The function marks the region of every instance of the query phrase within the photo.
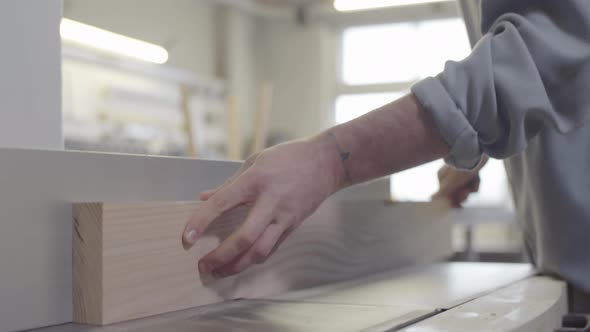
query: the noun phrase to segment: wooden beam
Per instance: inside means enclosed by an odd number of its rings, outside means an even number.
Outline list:
[[[237,276],[217,281],[201,279],[197,271],[197,260],[215,247],[243,220],[247,212],[245,208],[239,208],[226,214],[213,223],[194,248],[187,252],[182,247],[180,239],[184,224],[198,203],[194,202],[96,203],[74,204],[74,278],[73,300],[75,307],[74,322],[95,324],[107,324],[238,298],[260,298],[289,291],[367,275],[404,265],[431,261],[449,256],[451,252],[450,225],[446,206],[433,204],[388,204],[381,201],[328,201],[297,230],[265,264],[254,267]]]
[[[258,101],[258,108],[256,114],[256,119],[254,125],[253,137],[252,140],[249,153],[252,155],[261,151],[266,147],[268,136],[272,104],[273,86],[271,83],[265,83],[260,86]]]
[[[190,87],[185,85],[180,85],[181,107],[184,118],[185,124],[185,132],[187,139],[187,155],[194,158],[198,158],[198,144],[197,137],[195,131],[192,111],[191,104],[192,92]]]
[[[240,118],[240,108],[238,98],[234,96],[230,96],[227,98],[228,116],[228,135],[227,156],[229,160],[242,160],[242,140],[240,126],[241,125]]]

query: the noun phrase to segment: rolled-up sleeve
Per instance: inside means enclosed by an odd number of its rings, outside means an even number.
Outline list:
[[[590,24],[588,20],[590,5],[588,1],[585,17],[579,13],[574,18],[573,13],[549,14],[548,8],[528,8],[524,13],[507,13],[498,18],[466,59],[458,62],[450,61],[446,63],[444,71],[437,76],[424,79],[413,86],[412,91],[426,111],[431,114],[442,135],[451,148],[446,161],[459,168],[468,169],[475,167],[484,152],[494,158],[504,159],[522,152],[530,139],[546,128],[564,133],[571,131],[586,124],[590,118]],[[571,6],[573,10],[581,10],[576,6]]]

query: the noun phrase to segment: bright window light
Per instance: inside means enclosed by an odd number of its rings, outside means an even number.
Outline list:
[[[402,201],[429,201],[432,194],[438,191],[439,185],[437,174],[438,171],[444,164],[442,160],[438,160],[394,174],[391,179],[391,193],[394,199]],[[478,192],[470,195],[468,201],[463,205],[467,207],[477,207],[510,206],[510,196],[507,178],[502,161],[490,159],[487,164],[480,173],[481,180],[481,184]]]
[[[480,175],[482,181],[481,183],[479,192],[470,196],[470,199],[465,206],[510,206],[511,200],[509,185],[503,162],[495,159],[489,159],[485,167],[481,170]]]
[[[401,23],[353,27],[344,29],[342,49],[342,77],[345,84],[356,85],[413,81],[419,78],[414,67],[420,62],[414,58],[419,54],[412,49],[416,43],[416,23]]]
[[[344,29],[342,51],[342,76],[344,84],[355,85],[402,82],[413,82],[425,77],[438,74],[443,68],[446,60],[461,60],[469,54],[470,50],[467,34],[463,21],[457,18],[411,22],[353,27]]]
[[[167,62],[168,58],[168,52],[163,47],[128,37],[95,27],[65,18],[61,20],[60,33],[63,40],[114,54],[120,55],[144,61],[160,64]]]
[[[388,7],[412,5],[437,2],[450,1],[448,0],[334,0],[334,8],[339,11],[350,11],[371,9]]]
[[[437,160],[432,162],[416,167],[394,174],[391,178],[391,195],[395,200],[404,201],[429,201],[432,194],[433,194],[437,191],[439,186],[438,183],[437,172],[445,163],[441,160]]]

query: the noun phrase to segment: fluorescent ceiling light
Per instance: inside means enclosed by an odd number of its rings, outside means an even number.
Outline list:
[[[62,18],[60,29],[61,38],[66,41],[94,48],[103,51],[149,62],[160,64],[167,62],[168,58],[168,52],[163,47],[128,37],[95,27],[65,18]]]
[[[371,9],[388,7],[403,6],[437,2],[450,1],[448,0],[334,0],[334,8],[339,11],[350,11]]]

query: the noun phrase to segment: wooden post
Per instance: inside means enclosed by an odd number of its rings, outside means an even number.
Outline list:
[[[228,108],[228,159],[233,160],[242,160],[242,154],[241,150],[242,146],[241,141],[240,118],[240,114],[239,105],[237,97],[233,96],[229,96],[227,104]]]
[[[257,112],[254,127],[254,132],[252,142],[250,149],[250,155],[259,152],[265,148],[268,135],[269,124],[272,104],[273,85],[269,83],[263,83],[260,87]]]
[[[190,87],[186,85],[181,85],[180,89],[181,97],[181,106],[185,121],[185,132],[187,136],[188,152],[189,157],[198,158],[198,144],[196,140],[195,131],[193,124],[193,120],[191,106],[191,99],[192,95]]]

